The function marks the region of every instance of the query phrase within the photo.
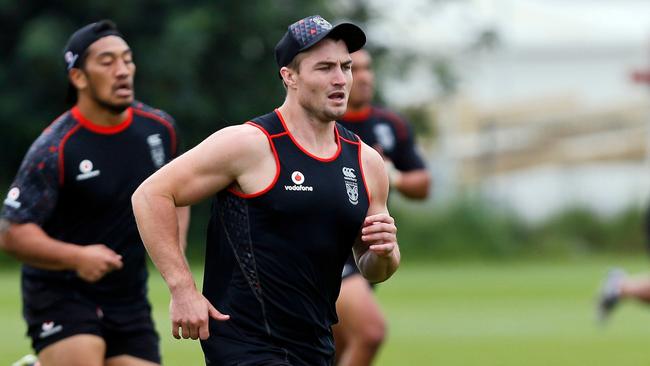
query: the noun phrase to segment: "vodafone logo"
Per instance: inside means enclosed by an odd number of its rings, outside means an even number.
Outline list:
[[[16,209],[20,208],[21,204],[18,200],[18,199],[20,195],[20,191],[18,187],[14,187],[9,190],[9,191],[5,200],[4,199],[4,204],[15,209]]]
[[[81,162],[79,166],[79,169],[81,173],[87,173],[91,171],[92,171],[93,165],[93,163],[89,160],[86,159]]]
[[[79,167],[80,174],[76,176],[76,180],[79,181],[85,180],[91,178],[98,176],[101,172],[98,170],[93,170],[93,162],[87,159],[85,159],[80,162]]]
[[[291,179],[294,184],[295,185],[285,185],[284,187],[286,191],[307,191],[311,192],[315,189],[311,186],[307,186],[302,184],[305,182],[305,175],[299,171],[294,171],[291,175]]]
[[[45,338],[50,336],[61,331],[63,328],[61,324],[57,325],[52,321],[47,321],[43,323],[42,324],[41,328],[42,330],[40,334],[39,333],[39,338]]]
[[[303,184],[305,179],[303,174],[302,173],[298,171],[294,171],[291,176],[291,180],[295,183],[293,184],[301,185]]]
[[[20,195],[20,191],[18,187],[13,187],[8,193],[7,198],[14,201],[18,199]]]

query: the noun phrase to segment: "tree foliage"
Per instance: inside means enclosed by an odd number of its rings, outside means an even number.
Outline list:
[[[252,117],[267,112],[283,102],[284,91],[278,77],[273,54],[273,48],[291,22],[314,13],[335,21],[336,16],[324,0],[306,2],[295,0],[199,1],[144,0],[140,1],[115,0],[111,1],[18,1],[0,0],[0,134],[5,138],[0,147],[0,182],[4,186],[12,179],[30,143],[54,119],[68,108],[64,103],[67,83],[61,51],[70,34],[83,25],[105,18],[114,20],[133,50],[137,67],[136,96],[141,101],[165,110],[175,117],[181,129],[185,147],[190,147],[223,126],[243,122]]]

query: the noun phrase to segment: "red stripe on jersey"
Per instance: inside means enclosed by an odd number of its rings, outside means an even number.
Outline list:
[[[333,156],[326,158],[322,158],[312,154],[300,145],[291,133],[287,127],[286,123],[282,115],[278,109],[275,109],[275,112],[282,124],[285,131],[286,131],[294,145],[300,149],[304,153],[308,156],[318,161],[325,162],[329,162],[333,161],[337,159],[341,151],[341,145],[338,130],[335,125],[334,132],[335,130],[335,137],[337,144],[337,149]]]
[[[348,143],[358,145],[359,143],[360,142],[356,141],[349,140],[341,136],[340,139]]]
[[[127,117],[123,121],[116,125],[112,126],[104,126],[96,124],[91,121],[84,116],[83,116],[77,105],[71,109],[72,116],[84,127],[89,130],[95,133],[102,134],[115,134],[120,132],[128,128],[132,121],[133,117],[133,111],[131,107],[127,108]]]
[[[362,160],[362,150],[363,144],[359,143],[358,144],[358,161],[361,172],[362,179],[368,198],[368,202],[370,206],[371,200],[371,192],[367,184],[364,172]]]
[[[171,144],[171,149],[172,157],[176,155],[177,151],[176,132],[171,123],[163,118],[153,113],[147,112],[137,108],[133,108],[133,112],[138,115],[152,119],[164,125],[168,130],[170,134]]]
[[[81,124],[76,124],[72,129],[65,134],[60,143],[58,148],[59,152],[58,159],[59,181],[59,185],[63,187],[64,181],[64,148],[65,144],[70,137],[77,131],[82,127]]]
[[[368,198],[368,202],[370,202],[371,196],[371,194],[366,182],[365,176],[363,168],[361,153],[362,149],[362,144],[359,137],[355,135],[359,140],[355,141],[352,141],[347,139],[343,137],[341,137],[342,140],[350,144],[357,145],[358,149],[358,162],[362,179]]]
[[[273,180],[269,186],[258,192],[248,194],[238,191],[233,188],[228,188],[228,191],[237,196],[243,198],[254,198],[262,195],[271,190],[275,185],[280,175],[280,164],[278,155],[275,146],[273,142],[273,138],[285,135],[285,133],[276,134],[272,136],[261,126],[251,121],[245,123],[255,127],[256,127],[262,131],[266,135],[270,145],[275,160],[276,166],[276,172]]]
[[[372,111],[372,108],[369,106],[363,108],[359,110],[354,111],[348,110],[341,119],[347,122],[363,122],[369,119]]]

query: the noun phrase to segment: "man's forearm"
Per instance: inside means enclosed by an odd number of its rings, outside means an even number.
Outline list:
[[[360,271],[367,280],[372,283],[376,283],[385,281],[393,275],[399,266],[400,260],[400,255],[399,248],[397,247],[387,256],[381,256],[369,250],[368,250],[359,257],[357,262]]]
[[[183,249],[179,243],[179,220],[174,202],[168,197],[147,192],[146,187],[140,187],[134,194],[132,198],[134,213],[141,237],[149,255],[171,290],[182,287],[195,285],[188,265],[184,258]]]
[[[393,180],[393,187],[406,197],[413,199],[423,199],[428,198],[430,186],[430,178],[426,170],[414,170],[416,171],[403,172],[399,172]]]
[[[72,270],[76,268],[76,261],[81,247],[77,245],[56,240],[50,237],[37,225],[32,223],[16,224],[12,224],[5,220],[0,220],[0,247],[6,252],[21,261],[32,266],[44,269],[53,270]]]

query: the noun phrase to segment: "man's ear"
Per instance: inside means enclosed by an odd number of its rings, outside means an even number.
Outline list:
[[[88,80],[86,75],[81,69],[77,68],[72,68],[69,72],[68,76],[70,81],[75,87],[77,90],[81,90],[86,88],[88,84]]]
[[[296,80],[297,72],[294,70],[285,66],[280,69],[280,74],[286,86],[289,88],[295,85],[296,84]]]

